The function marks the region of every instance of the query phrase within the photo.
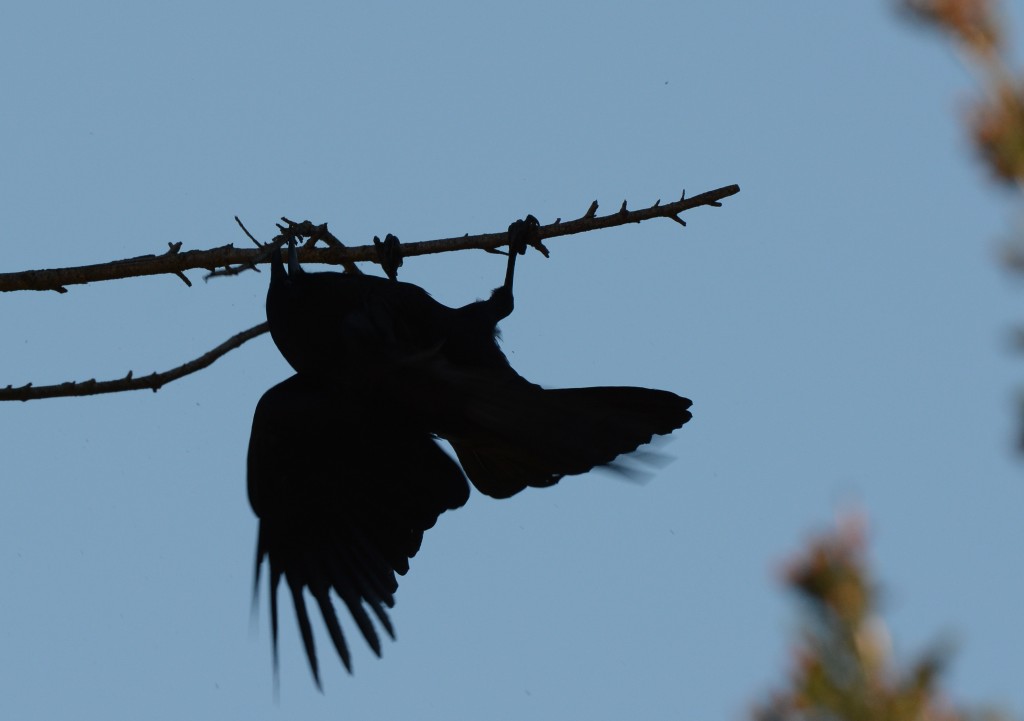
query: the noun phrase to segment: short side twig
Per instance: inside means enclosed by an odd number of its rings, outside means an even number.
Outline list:
[[[68,382],[56,385],[44,386],[34,386],[30,384],[16,388],[9,386],[0,389],[0,401],[24,401],[47,398],[82,396],[128,391],[149,389],[155,392],[166,384],[207,367],[231,350],[268,331],[268,324],[264,322],[236,335],[195,359],[167,371],[135,378],[130,370],[124,378],[107,381],[97,381],[93,379],[80,382]]]

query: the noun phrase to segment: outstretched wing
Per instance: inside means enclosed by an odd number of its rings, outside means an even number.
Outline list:
[[[393,629],[386,609],[393,607],[398,574],[404,574],[421,543],[423,532],[433,526],[441,512],[462,506],[468,498],[468,485],[459,466],[442,451],[428,433],[409,428],[398,414],[386,406],[341,396],[312,378],[296,375],[264,393],[254,415],[248,455],[248,486],[250,502],[260,521],[256,566],[256,591],[264,559],[269,563],[272,636],[275,670],[277,666],[277,588],[283,577],[289,588],[311,670],[319,687],[320,679],[305,591],[317,604],[333,643],[345,667],[351,672],[351,658],[331,595],[342,600],[366,641],[378,656],[382,648],[373,618],[393,638]]]
[[[529,385],[491,384],[465,404],[465,415],[471,421],[453,433],[439,432],[452,445],[469,479],[478,490],[494,498],[506,498],[528,487],[543,487],[552,485],[565,476],[585,473],[595,467],[611,464],[620,456],[633,452],[657,435],[666,435],[691,420],[690,400],[667,391],[635,387],[605,387],[550,389]]]

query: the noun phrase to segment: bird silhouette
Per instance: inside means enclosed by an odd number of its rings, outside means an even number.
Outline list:
[[[516,256],[525,250],[530,234],[536,231],[537,221],[531,216],[510,225],[509,262],[504,284],[493,291],[490,298],[453,309],[440,303],[417,285],[361,274],[328,272],[308,273],[301,268],[292,245],[287,270],[279,253],[274,255],[266,309],[271,336],[284,357],[297,372],[319,378],[324,385],[374,396],[379,402],[399,407],[406,418],[450,442],[472,484],[490,497],[506,498],[528,487],[550,486],[566,475],[582,474],[681,426],[690,419],[690,400],[664,390],[620,386],[558,389],[541,388],[516,373],[497,343],[497,323],[514,310],[512,286]]]
[[[278,609],[275,591],[284,577],[290,590],[306,653],[318,687],[320,677],[304,590],[316,601],[342,663],[351,672],[351,659],[331,598],[332,591],[342,600],[370,647],[380,655],[379,637],[367,609],[393,637],[387,610],[393,605],[398,576],[405,573],[426,532],[443,512],[463,506],[468,497],[467,477],[479,491],[496,498],[507,498],[529,487],[549,487],[564,476],[587,473],[690,421],[690,401],[669,391],[625,386],[548,389],[527,381],[512,368],[497,342],[497,324],[514,310],[513,281],[516,257],[534,243],[538,224],[532,215],[509,226],[509,257],[505,280],[488,298],[454,309],[436,301],[421,287],[395,280],[395,267],[388,269],[389,279],[356,273],[308,273],[300,267],[293,242],[286,267],[279,248],[274,252],[266,308],[272,340],[297,374],[263,394],[255,412],[248,454],[249,501],[260,520],[255,588],[263,562],[269,562],[274,662],[277,669]],[[435,436],[449,441],[460,463],[456,464],[434,441]],[[397,241],[388,237],[392,260]]]

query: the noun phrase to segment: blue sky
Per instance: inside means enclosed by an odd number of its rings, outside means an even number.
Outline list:
[[[1024,366],[1007,339],[1020,318],[1021,283],[998,266],[999,246],[1015,228],[1013,196],[991,185],[958,125],[970,95],[970,77],[940,41],[900,21],[887,2],[758,4],[725,0],[717,3],[375,3],[22,4],[4,9],[0,32],[0,166],[5,272],[100,262],[166,250],[246,243],[231,216],[267,240],[279,215],[322,222],[351,245],[391,231],[408,242],[499,229],[529,212],[546,222],[581,215],[596,197],[606,211],[738,183],[743,191],[720,208],[690,211],[686,231],[666,220],[551,241],[550,260],[531,253],[518,268],[516,313],[502,325],[505,350],[521,374],[546,386],[630,384],[671,389],[694,399],[694,420],[660,448],[675,460],[642,486],[599,472],[497,503],[478,494],[430,531],[399,591],[393,617],[399,637],[378,660],[354,639],[356,674],[349,678],[321,644],[326,694],[312,687],[291,612],[283,619],[281,697],[274,701],[265,600],[254,623],[249,608],[256,523],[245,498],[244,457],[252,411],[261,393],[290,373],[266,336],[162,391],[0,405],[4,461],[0,534],[0,718],[108,718],[737,719],[783,675],[795,617],[777,572],[802,541],[851,505],[865,509],[896,651],[906,658],[941,637],[959,648],[948,678],[955,698],[1022,709],[1024,470],[1013,449]],[[167,370],[262,320],[266,273],[203,283],[194,271],[192,289],[173,277],[136,279],[0,298],[0,384],[47,383]],[[501,257],[470,252],[409,259],[401,274],[452,305],[483,297],[504,277]],[[282,429],[281,450],[330,441],[329,429]]]

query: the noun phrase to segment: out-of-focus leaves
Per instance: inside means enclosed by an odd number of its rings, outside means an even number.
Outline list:
[[[935,25],[952,34],[962,43],[979,53],[996,53],[1001,46],[1002,38],[994,0],[903,0],[903,6],[916,18]]]
[[[965,122],[980,156],[996,179],[1018,191],[1024,190],[1024,78],[1009,65],[1010,34],[1002,17],[998,0],[898,0],[899,6],[913,17],[943,32],[955,42],[963,55],[978,72],[982,89],[980,97],[971,103],[971,108]],[[1016,272],[1024,271],[1024,236],[1019,231],[1007,245],[1004,254],[1005,266]],[[1019,445],[1024,451],[1024,403],[1019,403],[1020,426]]]
[[[981,98],[972,103],[970,115],[966,122],[981,156],[997,179],[1020,187],[1024,177],[1024,84],[1008,64],[1008,39],[996,0],[901,0],[901,6],[914,17],[944,32],[953,39],[979,73],[983,92]]]
[[[996,98],[976,103],[970,123],[974,141],[986,163],[997,178],[1006,182],[1019,183],[1024,179],[1024,89],[1007,84],[997,88],[999,94]]]
[[[996,714],[975,713],[958,709],[942,694],[938,682],[950,652],[938,645],[901,669],[893,658],[887,630],[878,612],[878,588],[867,565],[864,521],[857,515],[841,521],[838,530],[813,538],[806,549],[786,566],[785,581],[802,601],[800,633],[793,650],[794,661],[786,687],[771,694],[768,700],[754,709],[753,718],[757,721],[962,721],[1001,718]]]

